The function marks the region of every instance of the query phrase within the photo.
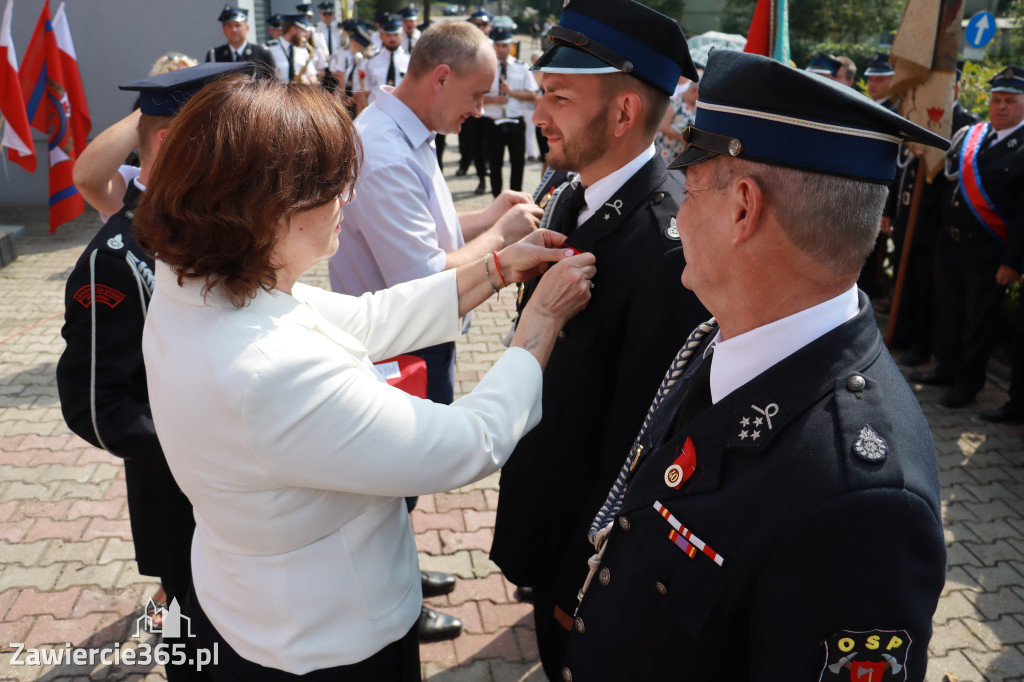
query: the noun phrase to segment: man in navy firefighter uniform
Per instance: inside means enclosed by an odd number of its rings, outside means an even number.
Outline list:
[[[209,63],[155,76],[120,87],[140,92],[141,117],[139,127],[140,176],[129,184],[122,209],[108,220],[81,254],[67,281],[65,299],[65,323],[61,331],[67,346],[57,365],[56,376],[63,417],[72,431],[90,443],[124,460],[130,523],[139,573],[160,578],[169,605],[175,597],[182,604],[191,584],[190,557],[194,522],[191,504],[175,482],[168,467],[152,421],[141,343],[146,313],[154,284],[153,259],[135,243],[131,219],[164,134],[178,111],[205,83],[236,70],[254,70],[252,63]],[[209,676],[185,664],[167,666],[168,680],[207,680]]]
[[[988,361],[994,342],[1005,288],[1019,278],[1024,246],[1024,68],[1009,66],[990,81],[989,120],[957,131],[947,156],[946,175],[950,180],[941,208],[941,226],[937,240],[935,267],[935,294],[936,306],[934,351],[939,364],[934,370],[911,373],[910,381],[950,387],[938,403],[954,409],[970,404],[984,385]]]
[[[669,168],[685,168],[688,197],[677,219],[686,262],[681,279],[717,317],[696,329],[672,363],[629,457],[591,529],[598,551],[583,589],[561,677],[565,680],[923,680],[932,618],[944,581],[945,551],[941,522],[937,462],[928,427],[917,402],[881,340],[869,299],[854,286],[863,261],[875,241],[901,138],[945,148],[949,143],[850,90],[760,56],[725,50],[711,52],[701,84],[695,123],[685,133],[689,146]]]
[[[542,663],[549,677],[558,678],[577,594],[591,550],[584,534],[619,467],[667,364],[690,330],[708,314],[677,278],[683,262],[674,219],[684,194],[679,180],[668,173],[652,142],[680,74],[697,79],[684,38],[676,22],[631,0],[571,0],[551,33],[552,45],[533,67],[543,73],[545,93],[532,119],[549,138],[551,167],[578,173],[543,198],[546,226],[568,235],[567,245],[595,254],[602,265],[589,307],[565,326],[544,373],[543,421],[523,439],[502,471],[492,558],[515,584],[533,588],[536,629]],[[528,300],[534,284],[526,284],[520,303]]]

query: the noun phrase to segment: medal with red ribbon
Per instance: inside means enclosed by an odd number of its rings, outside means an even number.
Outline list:
[[[687,437],[685,442],[674,462],[665,470],[664,479],[667,486],[674,489],[678,489],[692,474],[696,467],[696,454],[695,447],[691,439]]]

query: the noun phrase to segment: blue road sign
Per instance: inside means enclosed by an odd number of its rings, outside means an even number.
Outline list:
[[[976,48],[983,48],[992,40],[996,32],[996,22],[995,17],[991,12],[985,11],[979,11],[973,15],[969,21],[965,31],[965,39],[968,46]]]

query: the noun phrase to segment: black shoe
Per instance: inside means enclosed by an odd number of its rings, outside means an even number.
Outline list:
[[[481,181],[475,190],[475,195],[482,195],[487,193],[486,183],[483,181]]]
[[[914,371],[909,374],[908,381],[928,385],[942,386],[949,387],[953,385],[953,377],[941,372],[937,368],[926,371]]]
[[[939,405],[949,408],[960,408],[969,404],[975,400],[976,392],[959,386],[955,386],[939,399]]]
[[[1024,423],[1024,405],[1009,401],[1000,407],[980,412],[978,416],[983,420],[996,423]]]
[[[420,642],[429,642],[453,639],[461,634],[463,624],[461,620],[455,617],[447,615],[424,606],[421,611],[421,615],[418,621],[418,634]]]
[[[451,574],[421,570],[422,593],[424,598],[438,596],[450,593],[454,590],[456,582],[455,576]]]
[[[459,166],[455,173],[456,176],[465,176],[468,172],[468,167],[465,167]]]
[[[926,364],[930,359],[928,355],[912,350],[902,354],[897,360],[897,364],[910,367]]]
[[[515,591],[513,596],[518,601],[522,603],[533,603],[534,599],[532,587],[527,587],[519,586]]]

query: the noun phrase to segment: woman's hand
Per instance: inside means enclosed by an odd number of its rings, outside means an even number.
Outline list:
[[[596,273],[595,258],[592,253],[582,253],[564,259],[552,267],[541,279],[519,319],[510,346],[523,348],[535,356],[543,369],[546,365],[558,334],[565,322],[585,307],[591,298],[591,280]]]
[[[533,292],[525,310],[553,318],[559,322],[559,327],[585,307],[591,298],[592,280],[596,273],[596,259],[592,253],[580,253],[569,257],[565,258],[551,268],[542,278]]]
[[[510,284],[530,280],[544,273],[550,263],[559,261],[574,254],[575,250],[559,248],[565,241],[565,235],[548,230],[536,230],[517,242],[498,252],[501,272],[506,282]]]

